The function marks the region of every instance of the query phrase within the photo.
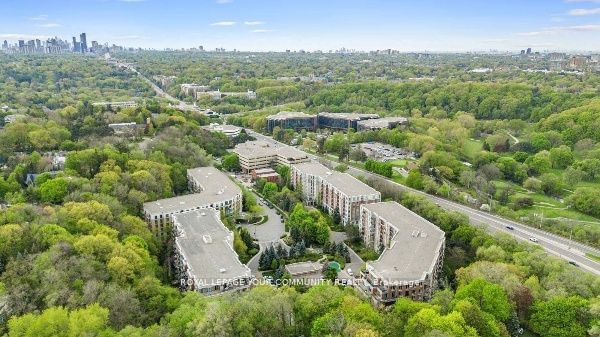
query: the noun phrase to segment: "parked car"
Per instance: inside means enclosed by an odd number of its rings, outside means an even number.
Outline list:
[[[353,276],[354,275],[352,270],[353,269],[349,268],[348,267],[347,272],[349,276]]]

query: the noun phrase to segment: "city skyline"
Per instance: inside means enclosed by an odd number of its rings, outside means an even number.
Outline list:
[[[390,48],[405,52],[413,51],[450,52],[499,50],[504,51],[516,51],[530,47],[536,50],[583,51],[600,51],[600,0],[535,0],[524,3],[514,0],[482,3],[464,0],[457,0],[440,3],[433,1],[346,1],[337,0],[321,3],[315,0],[287,3],[283,6],[276,1],[222,0],[193,1],[189,0],[164,1],[154,0],[58,0],[54,1],[26,0],[12,5],[0,24],[0,40],[12,41],[37,39],[44,40],[56,36],[68,39],[77,32],[86,32],[91,39],[127,46],[155,49],[204,47],[207,51],[217,48],[247,51],[321,50],[326,51],[344,48],[364,51]]]

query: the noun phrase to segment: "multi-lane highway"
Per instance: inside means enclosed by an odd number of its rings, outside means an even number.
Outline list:
[[[507,233],[519,240],[523,240],[539,245],[551,254],[577,265],[583,270],[586,270],[600,276],[600,263],[588,258],[585,254],[592,254],[596,256],[600,256],[600,250],[594,248],[560,236],[482,211],[451,201],[419,191],[397,183],[376,174],[353,167],[349,167],[348,173],[354,176],[359,176],[384,182],[389,187],[401,191],[408,191],[422,195],[437,203],[441,207],[448,210],[460,212],[468,216],[472,224],[479,226],[493,233],[500,232]],[[283,145],[271,138],[255,132],[248,130],[248,133],[258,139],[276,144]],[[328,159],[319,158],[319,161],[329,163],[331,167],[338,164]],[[311,154],[307,154],[315,159]]]

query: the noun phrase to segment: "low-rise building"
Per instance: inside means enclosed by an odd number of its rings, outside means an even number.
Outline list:
[[[298,131],[305,129],[306,130],[315,131],[317,124],[317,115],[310,115],[303,112],[279,112],[278,114],[267,116],[267,128],[269,133],[272,133],[273,129],[277,126],[283,129],[292,129]]]
[[[323,264],[318,262],[307,261],[305,262],[301,262],[286,264],[285,267],[286,272],[294,279],[322,279]]]
[[[218,210],[223,210],[228,214],[232,214],[240,212],[242,208],[242,191],[226,174],[213,167],[198,167],[200,168],[189,169],[187,172],[190,189],[193,193],[144,203],[143,208],[144,217],[150,228],[156,236],[163,237],[169,234],[173,221],[173,215],[196,210],[211,208]]]
[[[9,114],[11,115],[6,115],[4,118],[4,124],[9,124],[16,121],[21,120],[23,120],[27,118],[27,116],[22,114]]]
[[[213,209],[206,209],[177,214],[173,215],[174,259],[174,267],[176,276],[180,281],[180,289],[185,290],[193,290],[209,296],[225,292],[245,290],[251,285],[252,276],[249,268],[240,262],[239,258],[233,247],[234,235],[232,231],[228,230],[221,221],[219,212]]]
[[[259,179],[263,179],[269,182],[278,182],[280,178],[280,176],[276,171],[271,168],[265,168],[261,169],[257,169],[252,171],[252,177],[253,181],[255,181]]]
[[[348,174],[330,170],[322,164],[312,162],[292,165],[291,176],[291,182],[293,186],[301,191],[305,203],[311,205],[318,205],[324,208],[328,213],[333,214],[337,212],[340,216],[343,225],[354,224],[358,223],[360,212],[360,206],[364,204],[379,202],[382,194],[371,187]]]
[[[180,87],[181,93],[186,96],[192,96],[196,98],[199,93],[204,93],[210,90],[210,86],[196,84],[194,83],[187,83],[185,84],[181,84]]]
[[[239,136],[241,132],[242,128],[234,125],[219,124],[215,123],[211,123],[210,125],[204,127],[204,129],[214,132],[219,132],[224,134],[229,138],[233,138]]]
[[[362,120],[357,122],[357,131],[377,130],[382,129],[391,129],[395,128],[400,125],[404,126],[408,124],[408,119],[404,117],[384,117],[386,118],[372,119]]]
[[[377,306],[392,304],[400,297],[408,297],[414,300],[430,300],[433,291],[438,287],[438,278],[442,268],[445,245],[445,234],[438,227],[406,208],[395,202],[382,202],[361,205],[359,229],[366,246],[382,252],[378,260],[367,262],[366,268],[361,274],[357,287],[370,297],[372,303]]]
[[[347,113],[338,113],[322,112],[318,114],[318,127],[321,128],[337,129],[346,130],[351,129],[358,130],[358,122],[361,121],[371,119],[377,119],[381,117],[376,114]]]
[[[307,162],[310,160],[307,154],[290,146],[284,145],[277,145],[262,141],[249,141],[244,143],[236,145],[232,151],[238,155],[241,167],[243,172],[249,173],[256,169],[271,168],[278,165],[290,165],[298,163]]]
[[[126,108],[135,108],[139,105],[134,101],[125,101],[123,102],[96,102],[91,105],[95,106],[99,106],[104,107],[109,109]]]
[[[132,135],[136,133],[141,132],[145,129],[146,125],[144,124],[137,124],[134,122],[126,122],[122,123],[114,123],[108,124],[108,127],[111,128],[116,135],[123,135],[127,134]]]

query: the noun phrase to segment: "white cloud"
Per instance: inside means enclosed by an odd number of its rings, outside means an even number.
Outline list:
[[[253,26],[262,25],[266,23],[263,21],[245,21],[244,24],[249,26]]]
[[[26,40],[39,39],[47,39],[51,38],[51,36],[41,35],[23,34],[19,33],[7,33],[3,34],[0,34],[0,38],[5,39],[15,40],[20,39]]]
[[[574,9],[568,12],[569,15],[572,16],[581,16],[596,15],[600,14],[600,8],[590,8],[588,9]]]
[[[236,22],[234,21],[219,21],[221,22],[216,22],[209,24],[212,26],[220,26],[224,27],[228,26],[232,26],[236,25]]]
[[[273,31],[274,30],[266,29],[257,29],[255,30],[250,31],[253,33],[269,33]]]
[[[44,14],[42,14],[34,17],[30,17],[29,20],[36,21],[44,21],[48,20],[48,15]]]
[[[62,25],[58,23],[46,23],[37,25],[39,27],[48,28],[52,28],[61,27]]]
[[[588,25],[565,26],[559,27],[553,27],[547,28],[537,31],[517,33],[517,35],[524,36],[552,35],[555,34],[564,33],[581,32],[600,31],[600,24],[590,24]]]
[[[219,4],[226,4],[231,3],[234,1],[232,0],[217,0],[216,3]]]

